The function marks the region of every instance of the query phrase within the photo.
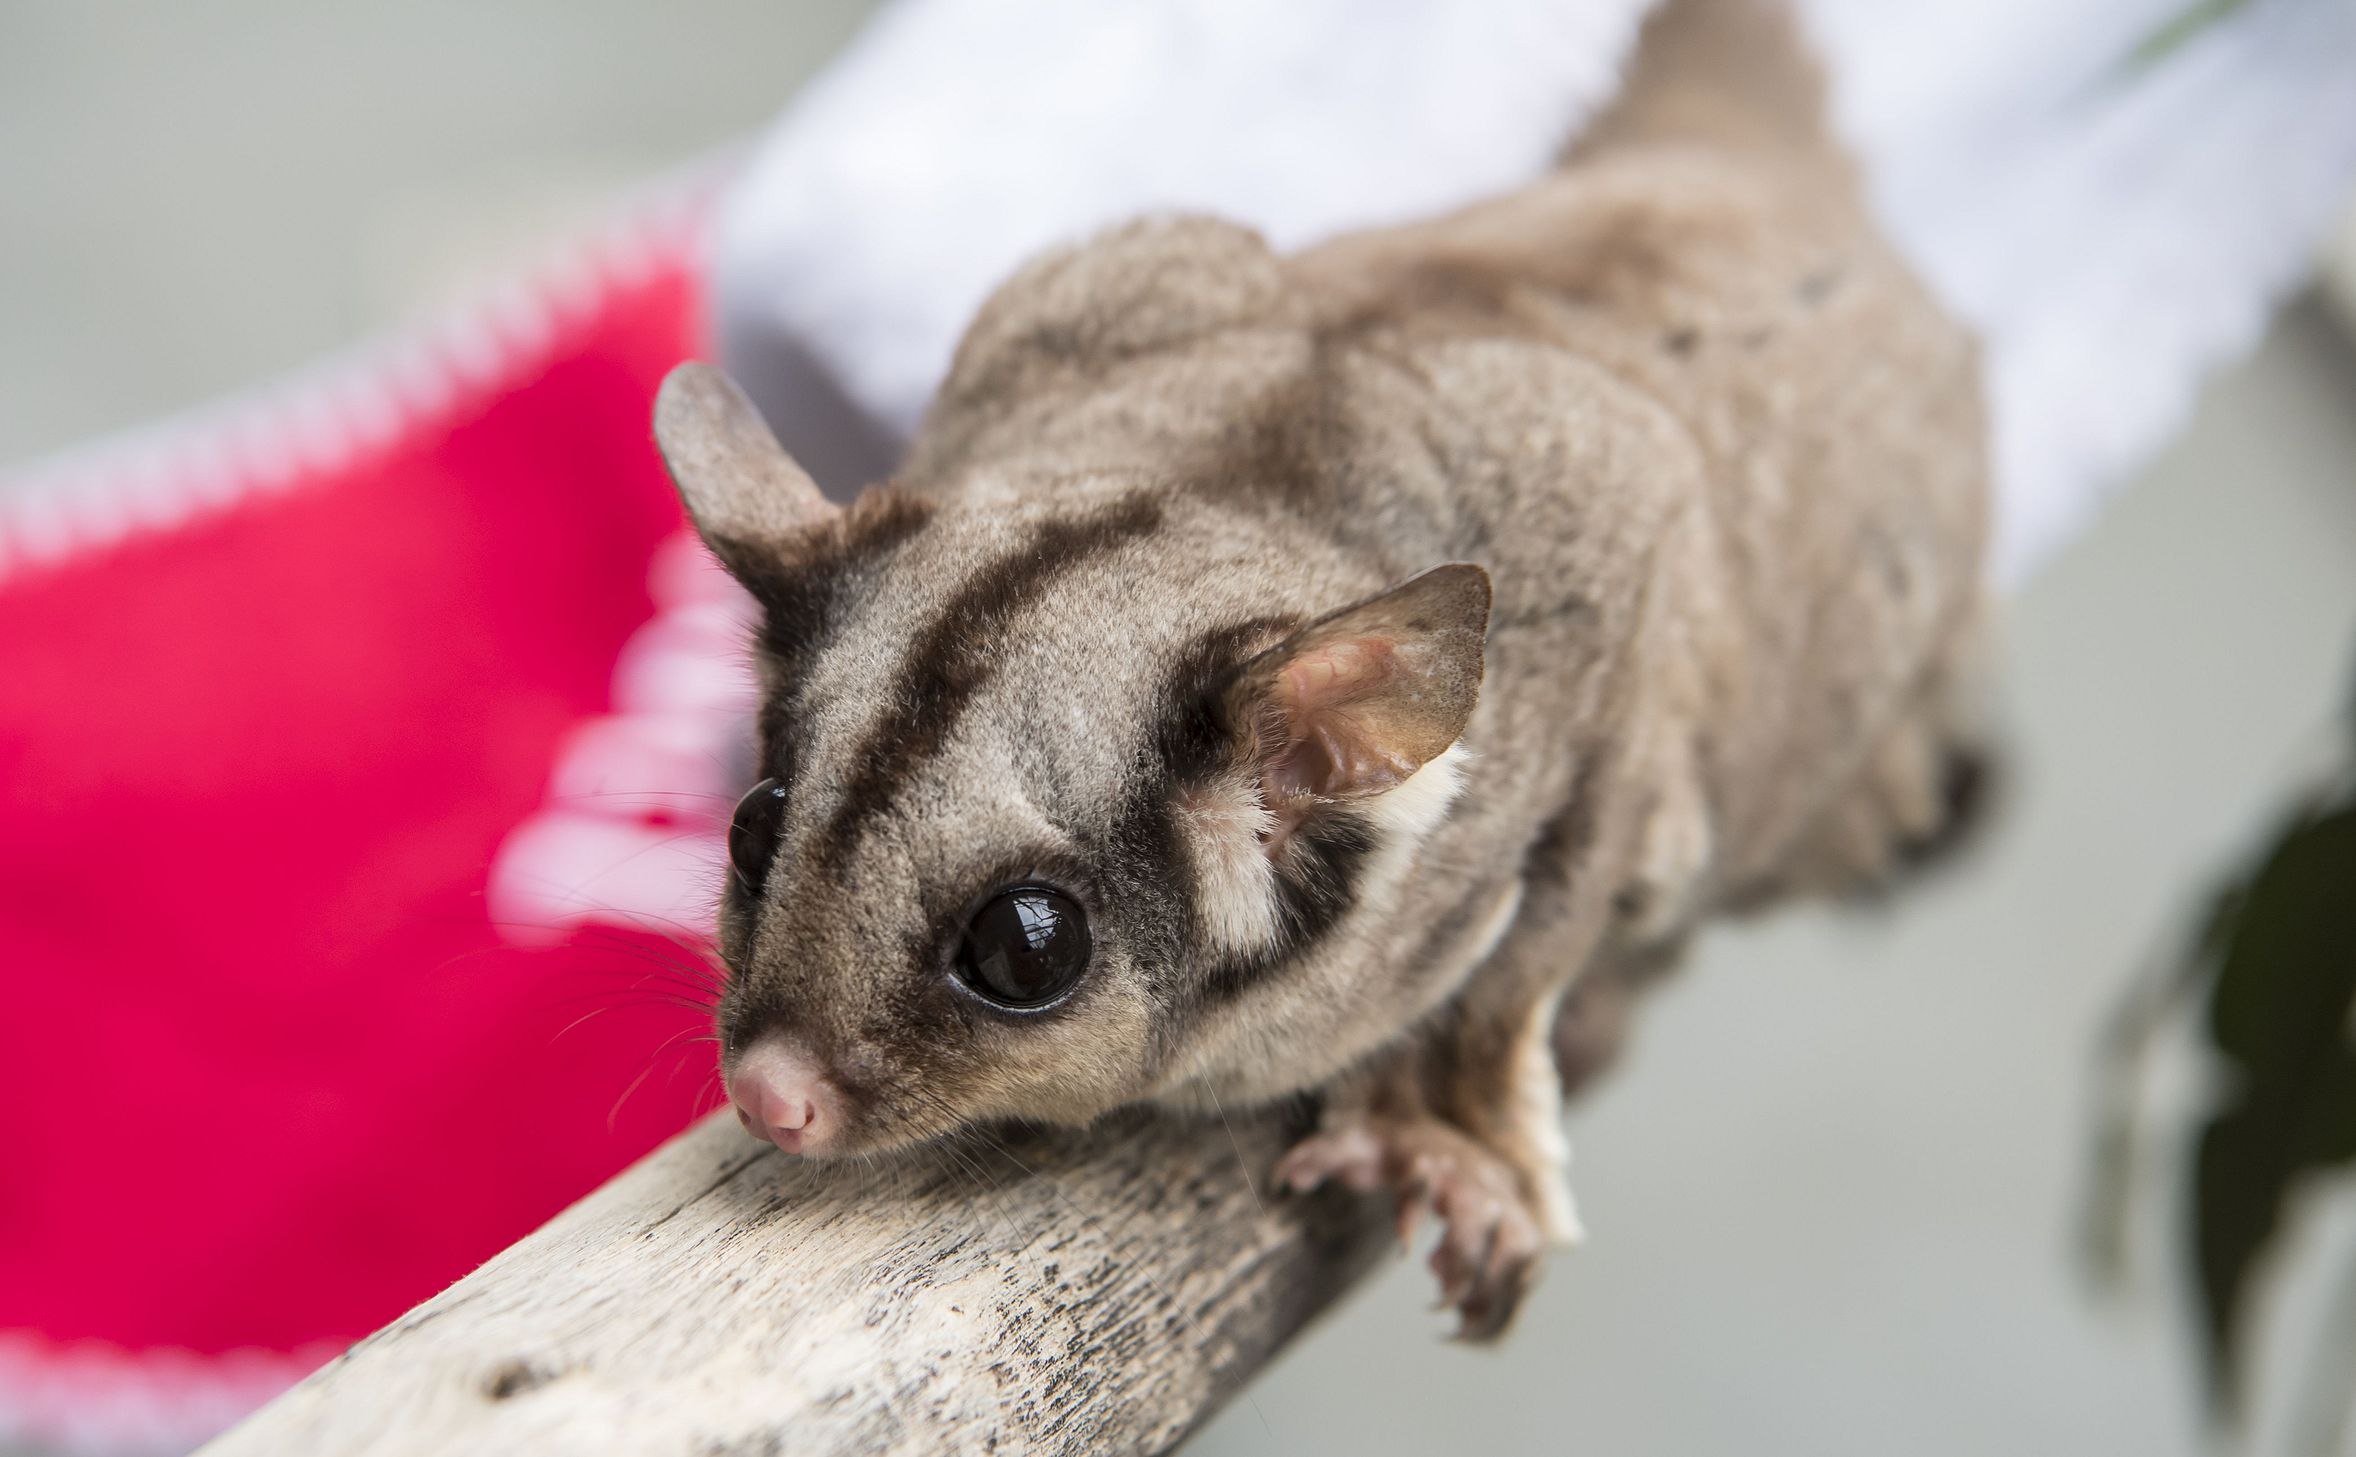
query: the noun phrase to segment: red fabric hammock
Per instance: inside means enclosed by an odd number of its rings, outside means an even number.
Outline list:
[[[548,274],[434,334],[374,353],[251,405],[53,471],[0,493],[0,1343],[0,1434],[100,1448],[183,1446],[518,1238],[715,1102],[700,1013],[663,1000],[695,957],[695,873],[713,857],[741,688],[728,659],[733,598],[691,547],[648,437],[649,400],[663,371],[699,348],[697,205],[653,208]],[[667,920],[629,909],[630,886],[686,910]]]

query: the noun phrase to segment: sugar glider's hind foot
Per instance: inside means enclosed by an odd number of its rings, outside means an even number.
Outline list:
[[[1861,901],[1876,901],[1921,873],[1950,862],[1975,839],[1994,808],[2003,777],[1999,752],[1985,738],[1954,736],[1939,725],[1917,722],[1894,731],[1840,799],[1830,806],[1790,859],[1784,872],[1743,900],[1752,904],[1790,892],[1821,894]]]
[[[2003,798],[2005,786],[2005,759],[2001,750],[1988,744],[1966,743],[1947,746],[1938,769],[1938,816],[1927,829],[1900,843],[1898,854],[1899,866],[1906,871],[1930,869],[1949,860],[1977,841]]]
[[[1910,745],[1893,745],[1849,808],[1852,816],[1835,841],[1846,859],[1834,872],[1847,878],[1846,891],[1872,898],[1957,858],[1976,839],[1992,813],[2001,791],[2001,760],[1996,749],[1981,741],[1927,736]]]
[[[1439,1307],[1458,1312],[1457,1340],[1486,1343],[1503,1335],[1537,1276],[1550,1239],[1543,1211],[1514,1163],[1437,1117],[1353,1113],[1329,1119],[1325,1127],[1292,1147],[1275,1170],[1280,1186],[1301,1193],[1333,1180],[1360,1192],[1389,1191],[1395,1199],[1399,1237],[1404,1248],[1428,1213],[1437,1217],[1443,1229],[1428,1261],[1440,1285]]]

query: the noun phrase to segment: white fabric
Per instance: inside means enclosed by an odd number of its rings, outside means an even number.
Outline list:
[[[714,263],[718,334],[796,448],[830,453],[806,396],[834,389],[887,437],[906,438],[943,372],[960,329],[992,285],[1035,249],[1142,211],[1195,208],[1252,222],[1281,246],[1453,206],[1527,179],[1611,93],[1647,0],[1285,0],[897,0],[769,132],[723,210]],[[1867,162],[1884,218],[1923,272],[1986,340],[2000,488],[1998,571],[2010,580],[2086,521],[2099,494],[2179,423],[2204,372],[2252,344],[2274,299],[2300,276],[2356,170],[2356,7],[2333,0],[2260,0],[2141,67],[2130,59],[2186,0],[1801,0],[1833,75],[1842,128]],[[751,357],[782,348],[825,378],[779,382]]]
[[[1919,268],[1985,340],[2000,502],[1997,571],[2013,582],[2089,521],[2101,496],[2183,423],[2205,374],[2254,346],[2277,299],[2306,275],[2356,176],[2356,7],[2341,0],[2261,0],[2141,67],[2130,64],[2137,46],[2187,7],[2181,0],[1806,0],[1810,19],[1836,79],[1839,116],[1852,146],[1866,159],[1885,220]]]

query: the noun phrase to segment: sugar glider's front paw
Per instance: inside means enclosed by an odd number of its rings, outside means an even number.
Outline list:
[[[1441,1285],[1440,1307],[1458,1311],[1457,1339],[1484,1343],[1502,1335],[1538,1274],[1547,1239],[1545,1214],[1512,1163],[1446,1122],[1430,1116],[1400,1118],[1357,1113],[1329,1120],[1324,1128],[1292,1147],[1275,1170],[1280,1186],[1304,1193],[1331,1180],[1363,1193],[1387,1189],[1395,1198],[1401,1244],[1409,1242],[1427,1210],[1437,1215],[1444,1229],[1428,1261]]]

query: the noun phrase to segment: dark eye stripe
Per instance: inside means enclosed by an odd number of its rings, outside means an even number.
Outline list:
[[[1148,973],[1176,967],[1199,955],[1196,943],[1199,895],[1174,805],[1183,790],[1229,765],[1237,744],[1232,728],[1222,720],[1218,700],[1235,672],[1256,648],[1300,625],[1290,618],[1258,617],[1208,631],[1179,651],[1163,684],[1152,734],[1160,772],[1139,782],[1108,837],[1107,871],[1144,866],[1151,872],[1121,886],[1124,934],[1135,938]],[[1278,877],[1280,940],[1249,957],[1231,957],[1209,966],[1184,995],[1210,1001],[1230,1000],[1323,936],[1354,903],[1361,864],[1374,843],[1372,830],[1354,816],[1335,810],[1298,838]],[[1150,906],[1153,926],[1137,925]]]
[[[839,865],[853,846],[864,823],[885,810],[916,768],[941,751],[964,712],[995,673],[995,647],[1013,618],[1079,565],[1158,528],[1161,508],[1149,498],[1134,497],[1103,513],[1082,520],[1048,522],[1026,545],[994,561],[966,583],[908,647],[902,676],[891,692],[871,738],[853,756],[850,782],[813,852],[822,860]]]
[[[756,641],[773,660],[787,668],[789,679],[831,636],[847,595],[875,577],[883,562],[930,523],[935,510],[930,500],[881,486],[867,491],[824,532],[793,544],[791,551],[740,559],[735,571],[764,610]]]

